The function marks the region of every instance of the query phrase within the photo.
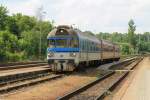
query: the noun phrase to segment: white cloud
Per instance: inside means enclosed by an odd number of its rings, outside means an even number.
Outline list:
[[[38,7],[41,6],[41,2],[43,1],[39,0],[24,0],[20,1],[14,0],[14,2],[12,1],[8,2],[7,0],[6,6],[8,7],[10,13],[13,14],[11,13],[16,13],[20,12],[27,15],[35,15],[35,12]]]
[[[102,31],[105,32],[115,32],[113,31],[125,32],[127,31],[127,27],[128,21],[132,18],[134,19],[137,26],[137,32],[139,32],[150,31],[150,27],[149,29],[150,24],[149,20],[150,16],[149,9],[150,11],[150,1],[148,0],[26,0],[28,1],[22,0],[18,0],[19,2],[15,0],[13,2],[9,0],[4,4],[9,7],[9,9],[11,13],[21,12],[28,15],[35,15],[35,11],[39,6],[43,5],[46,12],[47,12],[46,17],[48,19],[54,19],[57,25],[60,24],[76,24],[80,29],[85,30],[90,30],[96,32]]]

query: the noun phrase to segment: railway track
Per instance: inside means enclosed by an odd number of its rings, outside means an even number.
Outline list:
[[[99,100],[103,99],[106,95],[107,94],[111,93],[111,92],[121,81],[122,80],[128,75],[130,71],[134,69],[137,64],[143,59],[141,58],[138,59],[130,61],[132,62],[129,61],[131,60],[127,61],[130,62],[131,63],[125,64],[123,61],[122,63],[124,63],[124,66],[128,66],[126,67],[122,67],[126,69],[127,70],[122,70],[116,71],[114,70],[109,70],[109,72],[104,75],[105,76],[100,77],[92,82],[89,83],[75,90],[68,93],[62,97],[59,97],[58,100]],[[114,69],[116,67],[112,68]]]
[[[39,69],[36,68],[40,68],[35,66],[30,68],[31,67],[27,67],[33,64],[29,63],[27,64],[23,65],[19,64],[21,65],[10,65],[13,66],[18,66],[15,68],[10,70],[11,71],[7,70],[4,70],[0,71],[1,72],[0,77],[0,95],[5,95],[6,93],[6,95],[21,88],[26,87],[37,84],[43,82],[55,79],[60,78],[65,75],[60,74],[62,75],[51,74],[53,73],[51,73],[49,68],[47,67],[42,67]],[[110,70],[108,74],[101,79],[100,80],[101,80],[112,75],[113,73],[114,75],[114,71],[112,71]],[[26,70],[24,69],[29,69],[29,71],[24,71],[22,72],[18,70]],[[126,62],[131,62],[135,60],[133,59],[131,59],[128,61]],[[33,65],[37,65],[40,63],[35,63]],[[9,72],[12,74],[8,74],[7,72]],[[116,63],[119,65],[120,65],[120,63]],[[99,82],[99,80],[98,78],[97,82]],[[13,71],[16,73],[12,73]],[[125,63],[126,65],[128,64],[126,63]],[[7,68],[9,69],[9,67]],[[6,75],[4,74],[6,73]],[[19,66],[21,67],[18,67]],[[33,70],[34,69],[36,70]],[[3,74],[5,75],[2,75]]]
[[[6,82],[0,84],[0,93],[1,97],[2,95],[6,95],[11,92],[13,92],[24,87],[28,87],[33,85],[38,84],[43,82],[52,80],[57,79],[63,77],[63,75],[56,75],[49,73],[45,74],[41,74],[37,76],[31,77],[33,76],[26,78],[24,78],[9,82],[8,83]]]
[[[45,62],[21,62],[19,63],[10,63],[4,64],[0,64],[0,71],[3,70],[9,70],[14,69],[27,68],[31,67],[44,66],[48,64]]]
[[[13,91],[13,90],[17,90],[23,87],[27,87],[33,85],[43,82],[59,78],[63,76],[64,75],[56,75],[50,72],[50,69],[46,66],[41,66],[40,68],[38,64],[38,66],[30,67],[26,67],[26,65],[29,66],[32,64],[26,64],[24,69],[24,65],[22,68],[22,64],[20,68],[8,70],[0,70],[0,95],[5,94],[6,94]],[[5,67],[7,67],[6,65]]]
[[[0,63],[0,67],[9,66],[18,65],[31,64],[44,63],[46,63],[46,61],[30,61],[28,62],[14,62],[4,63]]]

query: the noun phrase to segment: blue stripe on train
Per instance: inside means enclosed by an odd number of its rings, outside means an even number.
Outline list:
[[[57,52],[79,52],[79,48],[47,48],[47,51],[50,52],[50,51]]]
[[[71,37],[49,37],[48,40],[54,39],[52,40],[54,40],[67,39],[71,39]]]

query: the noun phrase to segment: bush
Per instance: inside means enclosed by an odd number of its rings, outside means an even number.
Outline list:
[[[0,52],[0,62],[7,62],[12,61],[10,62],[15,61],[22,61],[20,60],[24,59],[25,52],[24,54],[24,52],[20,52],[19,49],[18,41],[17,37],[13,34],[12,34],[8,31],[0,31],[0,49],[1,47]]]
[[[6,57],[7,61],[11,62],[22,61],[23,60],[25,56],[23,52],[18,53],[16,52],[17,53],[6,52]]]
[[[131,47],[129,43],[121,43],[119,44],[121,48],[121,51],[122,55],[126,55],[133,54],[134,53],[134,49]]]

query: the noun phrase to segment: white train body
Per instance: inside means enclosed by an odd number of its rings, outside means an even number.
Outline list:
[[[81,65],[87,65],[95,63],[100,63],[107,60],[119,60],[120,57],[119,46],[115,44],[105,40],[100,40],[93,36],[88,34],[88,33],[81,32],[81,31],[77,29],[73,29],[72,27],[62,25],[57,27],[50,32],[47,38],[48,39],[47,58],[49,64],[53,72],[54,71],[73,71],[73,70]]]

